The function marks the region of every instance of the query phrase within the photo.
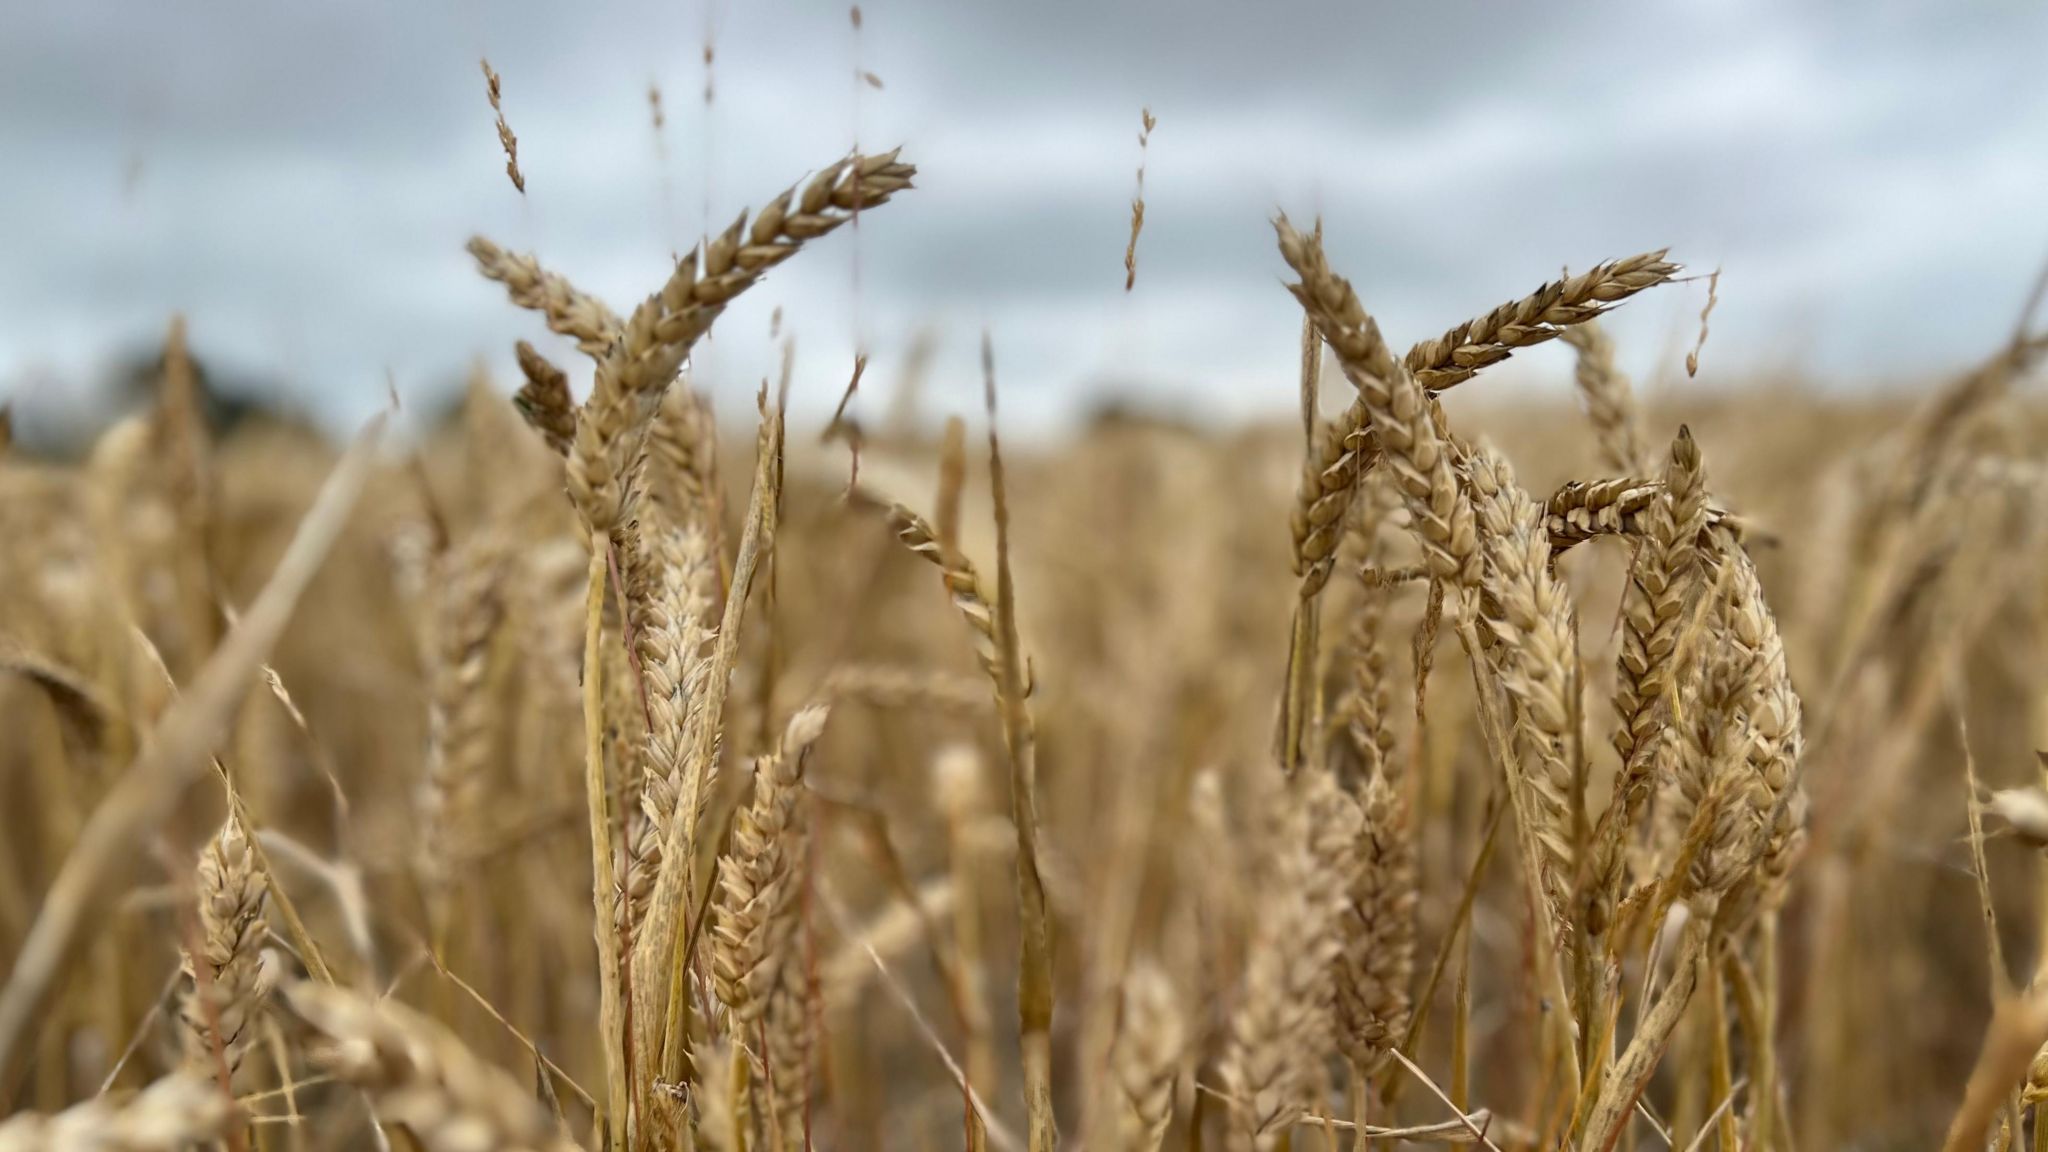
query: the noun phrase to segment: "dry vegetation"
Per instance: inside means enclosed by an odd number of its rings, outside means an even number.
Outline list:
[[[1399,353],[1311,236],[1277,220],[1279,261],[1303,310],[1302,427],[1208,436],[1162,422],[1107,418],[1056,451],[1003,455],[987,347],[987,440],[873,434],[851,489],[840,450],[791,437],[765,385],[751,444],[727,442],[685,369],[692,346],[762,273],[863,211],[906,212],[912,169],[893,154],[845,159],[711,239],[624,318],[532,259],[474,239],[477,268],[590,358],[564,370],[522,343],[515,402],[478,381],[456,426],[414,454],[363,440],[341,457],[277,428],[213,438],[175,325],[155,407],[116,426],[74,467],[0,455],[0,955],[1,1149],[486,1149],[1119,1148],[1629,1148],[2048,1147],[2048,1004],[2025,974],[2048,937],[2048,802],[2031,749],[2048,737],[2048,499],[2022,382],[2043,343],[2026,330],[1913,410],[1781,391],[1637,400],[1596,317],[1679,272],[1660,252],[1597,264]],[[1461,407],[1494,363],[1555,337],[1575,354],[1584,412]]]

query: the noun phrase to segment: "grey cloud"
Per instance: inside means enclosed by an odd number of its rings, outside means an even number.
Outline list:
[[[2041,5],[1781,4],[1752,0],[1694,5],[1309,3],[870,0],[859,52],[886,89],[859,91],[845,6],[820,0],[715,5],[717,104],[700,105],[703,5],[216,3],[22,3],[0,19],[0,385],[55,402],[119,347],[153,339],[170,309],[187,309],[201,350],[285,378],[294,401],[344,425],[379,403],[387,366],[408,390],[444,388],[480,353],[505,372],[510,340],[539,331],[469,271],[460,244],[473,230],[530,249],[623,309],[656,285],[672,253],[715,226],[849,146],[901,143],[922,169],[918,192],[777,274],[728,316],[701,367],[733,411],[774,363],[766,317],[781,304],[799,336],[804,403],[829,405],[862,339],[885,376],[919,327],[942,329],[934,402],[971,404],[975,333],[992,324],[1021,418],[1051,420],[1113,387],[1213,414],[1285,410],[1295,325],[1266,222],[1274,210],[1327,217],[1333,256],[1396,337],[1423,336],[1573,265],[1666,244],[1698,268],[1725,267],[1712,362],[1725,378],[1786,351],[1839,378],[1898,377],[1966,361],[1998,338],[2048,241],[2038,208],[2048,177],[2048,93],[2036,57],[2048,17]],[[1631,304],[1616,320],[1629,357],[1646,369],[1701,294],[1692,287]],[[1158,111],[1137,293],[1120,292],[1139,104]],[[475,63],[486,52],[501,71],[531,196],[507,187]],[[658,159],[644,101],[650,78],[665,88],[670,124]],[[1532,386],[1563,361],[1532,355],[1501,386]]]

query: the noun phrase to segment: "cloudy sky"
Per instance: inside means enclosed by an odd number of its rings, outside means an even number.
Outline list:
[[[226,371],[277,380],[290,402],[340,429],[382,404],[386,372],[424,404],[483,355],[508,382],[511,340],[545,334],[472,272],[461,245],[473,231],[528,250],[625,311],[706,228],[771,195],[852,145],[895,146],[920,167],[919,189],[780,269],[722,321],[699,366],[733,413],[773,360],[767,316],[779,304],[799,342],[798,403],[829,407],[860,343],[873,350],[870,379],[887,383],[921,328],[941,341],[929,397],[934,409],[972,404],[977,333],[992,328],[1012,412],[1050,423],[1112,393],[1219,419],[1288,409],[1297,324],[1266,221],[1275,210],[1326,217],[1333,257],[1398,342],[1423,337],[1571,267],[1667,244],[1695,270],[1724,269],[1701,388],[1788,363],[1840,382],[1907,382],[1978,355],[2007,330],[2048,241],[2048,4],[2030,3],[1529,3],[1371,0],[867,0],[858,38],[839,0],[670,0],[625,5],[522,0],[195,1],[9,0],[0,11],[0,387],[27,413],[75,401],[115,357],[152,341],[173,309],[188,313],[197,349]],[[1669,373],[1705,295],[1695,283],[1633,302],[1614,326],[1639,374]],[[1142,105],[1156,111],[1137,292],[1124,295],[1121,267]],[[522,199],[505,179],[477,60],[498,67],[529,190]],[[1545,388],[1569,360],[1548,348],[1491,381],[1496,389]],[[650,81],[664,91],[668,123],[657,136],[647,109]],[[704,104],[706,32],[715,44],[715,102]]]

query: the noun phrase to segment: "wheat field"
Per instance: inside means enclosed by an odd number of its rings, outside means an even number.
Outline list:
[[[171,321],[152,399],[69,462],[0,449],[0,1120],[0,1149],[487,1150],[1112,1149],[2048,1149],[2048,991],[2030,976],[2048,944],[2048,582],[2048,483],[2027,376],[2048,341],[2025,321],[1977,365],[1910,397],[1824,395],[1793,380],[1638,398],[1598,317],[1688,274],[1664,251],[1605,260],[1401,348],[1324,254],[1320,233],[1277,215],[1273,269],[1301,305],[1300,422],[1230,431],[1111,413],[1057,444],[1001,441],[1001,326],[984,338],[985,405],[938,428],[785,425],[789,379],[764,383],[754,411],[712,411],[688,359],[730,301],[861,213],[915,213],[914,167],[896,152],[836,161],[685,256],[643,302],[615,309],[529,256],[474,238],[475,268],[583,357],[558,364],[522,344],[516,396],[479,375],[450,424],[415,444],[368,429],[343,449],[280,422],[210,428],[182,324]],[[1577,407],[1484,396],[1490,368],[1525,349],[1576,363]],[[512,181],[518,141],[499,116]]]

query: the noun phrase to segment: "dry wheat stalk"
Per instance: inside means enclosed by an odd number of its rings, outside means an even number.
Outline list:
[[[561,1134],[552,1117],[515,1078],[478,1058],[461,1040],[437,1023],[395,1002],[373,999],[336,987],[298,981],[285,987],[285,999],[293,1012],[316,1036],[312,1051],[314,1063],[329,1074],[368,1093],[381,1120],[407,1127],[427,1152],[576,1152],[578,1146]]]
[[[1173,982],[1156,962],[1141,960],[1134,963],[1123,982],[1119,1031],[1110,1053],[1110,1068],[1128,1111],[1122,1147],[1139,1152],[1157,1152],[1173,1119],[1175,1090],[1187,1041],[1185,1024]]]
[[[195,877],[198,917],[198,952],[187,951],[183,959],[184,978],[190,982],[181,1007],[186,1068],[210,1075],[217,1067],[215,1036],[227,1070],[231,1076],[254,1038],[253,1028],[267,998],[269,980],[259,951],[267,931],[261,917],[265,885],[247,830],[232,813],[200,855]]]
[[[1331,272],[1319,240],[1301,235],[1283,216],[1275,221],[1282,255],[1301,280],[1288,288],[1312,317],[1358,393],[1358,399],[1413,518],[1413,526],[1434,574],[1462,584],[1474,584],[1478,576],[1478,546],[1470,501],[1460,489],[1450,454],[1432,419],[1424,390],[1388,349],[1373,318],[1365,312],[1349,282]]]
[[[515,354],[525,382],[514,395],[514,404],[525,420],[557,455],[566,457],[574,438],[576,414],[566,375],[542,356],[526,341],[515,343]]]
[[[580,351],[594,358],[602,358],[621,333],[621,321],[602,300],[578,289],[562,275],[543,268],[533,255],[506,251],[485,237],[473,235],[466,246],[481,276],[504,285],[513,305],[543,314],[549,330],[575,340]]]
[[[1273,812],[1262,835],[1268,857],[1258,889],[1266,894],[1249,929],[1242,989],[1229,1020],[1228,1035],[1218,1071],[1237,1109],[1231,1125],[1231,1146],[1241,1152],[1267,1152],[1298,1119],[1321,1077],[1323,1062],[1331,1050],[1332,966],[1338,954],[1338,920],[1349,891],[1359,819],[1357,806],[1324,770],[1297,772],[1274,791]]]
[[[877,156],[853,156],[828,166],[801,189],[792,188],[764,205],[749,222],[743,214],[724,232],[684,257],[664,287],[633,311],[620,336],[599,361],[591,395],[583,406],[569,463],[570,491],[576,507],[596,538],[607,537],[623,515],[624,485],[648,422],[690,350],[732,300],[809,241],[837,229],[857,210],[875,208],[908,187],[916,169],[897,160],[895,151]]]
[[[124,1101],[99,1096],[52,1116],[24,1112],[0,1122],[0,1152],[184,1152],[228,1137],[241,1112],[210,1076],[187,1070],[159,1079]]]
[[[1485,541],[1488,628],[1497,642],[1492,652],[1502,683],[1514,703],[1515,779],[1510,781],[1528,865],[1546,900],[1550,929],[1562,946],[1570,925],[1570,898],[1575,868],[1573,760],[1579,735],[1574,729],[1578,672],[1570,592],[1551,570],[1549,544],[1541,510],[1518,485],[1510,465],[1488,445],[1481,445],[1468,466],[1473,495]]]
[[[1509,358],[1513,350],[1553,339],[1568,328],[1599,316],[1609,306],[1673,277],[1681,267],[1664,259],[1667,250],[1660,250],[1599,264],[1584,273],[1545,284],[1531,294],[1454,327],[1441,336],[1415,344],[1404,360],[1420,387],[1434,392],[1459,384],[1486,367]]]
[[[1613,342],[1598,322],[1590,320],[1564,330],[1559,337],[1576,351],[1575,381],[1595,430],[1603,465],[1621,474],[1633,473],[1641,467],[1645,454],[1632,387],[1626,375],[1617,367]]]

